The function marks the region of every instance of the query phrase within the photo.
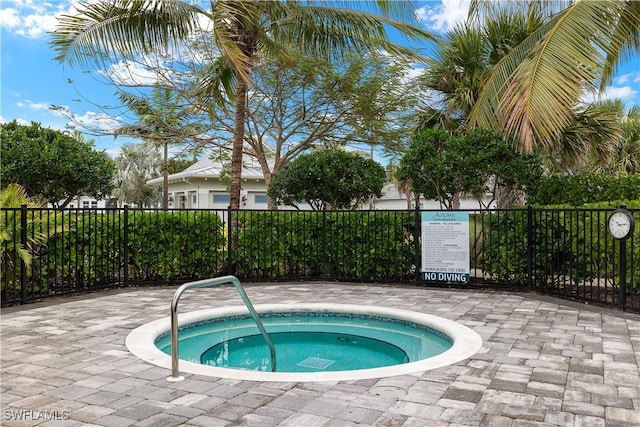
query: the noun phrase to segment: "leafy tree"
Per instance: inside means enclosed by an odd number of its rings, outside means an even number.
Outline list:
[[[196,158],[189,160],[185,158],[179,157],[170,157],[169,160],[169,173],[174,174],[183,171],[197,162]]]
[[[497,197],[496,188],[501,186],[523,190],[538,178],[541,172],[540,163],[531,156],[518,155],[511,145],[495,134],[482,130],[477,130],[467,135],[453,136],[441,129],[434,128],[415,135],[412,144],[400,163],[397,173],[397,180],[410,180],[414,192],[422,194],[425,198],[437,200],[445,209],[454,209],[458,207],[457,195],[462,193],[475,194],[480,202],[487,192],[492,192],[493,198]]]
[[[75,196],[84,195],[100,199],[112,194],[112,179],[115,167],[112,161],[104,151],[95,151],[92,141],[80,140],[56,130],[41,127],[39,123],[32,122],[29,126],[20,125],[15,121],[0,125],[0,139],[2,143],[2,156],[1,160],[3,188],[12,183],[21,185],[30,196],[39,198],[63,209]]]
[[[497,208],[505,208],[523,204],[525,196],[529,189],[538,182],[543,173],[542,158],[536,154],[518,153],[515,149],[515,142],[507,140],[495,133],[480,129],[475,129],[463,137],[464,143],[476,150],[476,165],[478,169],[478,174],[487,178],[484,184],[480,189],[471,189],[472,193],[481,206],[488,208],[495,200]],[[488,200],[484,201],[486,194],[492,195]]]
[[[462,139],[452,136],[441,129],[431,129],[415,135],[408,150],[402,158],[396,176],[399,181],[410,180],[413,191],[421,194],[427,199],[439,201],[442,206],[448,209],[456,208],[454,200],[455,196],[461,192],[479,188],[485,180],[476,174],[477,168],[473,159],[475,150],[467,144],[461,144]]]
[[[340,57],[347,47],[364,52],[381,49],[393,55],[415,56],[414,52],[388,40],[385,25],[415,39],[432,36],[408,22],[415,21],[411,3],[380,0],[373,2],[337,2],[328,7],[326,2],[262,1],[249,2],[226,0],[207,3],[212,9],[206,10],[191,2],[165,1],[100,0],[96,2],[82,1],[77,8],[79,15],[63,15],[51,42],[58,53],[56,60],[72,64],[90,59],[102,64],[109,60],[117,61],[130,54],[146,53],[154,49],[173,47],[180,40],[187,39],[201,23],[201,17],[209,22],[214,33],[213,39],[220,54],[210,67],[211,73],[201,83],[204,104],[210,104],[211,99],[221,99],[221,88],[225,88],[235,101],[234,137],[231,160],[231,209],[237,209],[240,205],[242,155],[245,139],[246,100],[254,68],[258,60],[289,53],[293,45],[313,56]],[[342,7],[342,3],[361,9],[355,10]],[[380,10],[381,16],[365,10]]]
[[[129,195],[129,200],[136,206],[141,207],[154,206],[159,199],[158,188],[154,186],[146,184],[147,178],[142,175],[138,174],[133,177],[133,181],[130,194]]]
[[[356,153],[329,149],[301,155],[286,165],[275,175],[267,194],[279,203],[294,206],[301,201],[306,201],[315,210],[336,209],[353,209],[373,197],[380,197],[386,174],[384,168],[378,163],[371,159],[366,158]]]
[[[255,158],[262,170],[267,186],[282,167],[302,152],[315,147],[343,147],[347,145],[378,145],[392,148],[410,132],[412,109],[418,101],[418,96],[404,80],[408,64],[378,53],[365,56],[353,54],[338,62],[297,53],[292,57],[275,58],[261,62],[254,69],[254,89],[248,94],[245,142],[245,155]],[[234,116],[224,109],[217,109],[215,115],[217,132],[212,132],[222,141],[231,141],[234,127]],[[276,208],[275,202],[270,200],[269,208]]]
[[[558,137],[564,128],[571,124],[576,104],[586,92],[603,91],[614,75],[620,63],[632,53],[640,51],[639,33],[640,29],[640,2],[632,0],[598,1],[584,0],[570,1],[527,1],[547,13],[544,25],[516,46],[508,51],[483,80],[482,89],[470,115],[470,124],[486,128],[499,129],[505,133],[516,135],[520,150],[531,151],[536,147],[550,147],[562,142]],[[472,0],[469,17],[483,22],[488,15],[499,13],[500,9],[511,7],[521,8],[522,2],[489,2],[482,0]]]

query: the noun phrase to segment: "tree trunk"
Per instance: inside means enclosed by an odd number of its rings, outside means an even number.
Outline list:
[[[274,172],[266,172],[264,173],[265,181],[265,185],[268,191],[275,172],[276,167],[274,165]],[[270,210],[278,210],[278,206],[274,200],[270,197],[267,197],[267,208]]]
[[[495,193],[496,202],[496,206],[498,209],[509,208],[515,206],[524,206],[524,195],[522,191],[515,189],[511,189],[503,185],[499,182],[496,186]]]
[[[239,209],[240,205],[241,178],[243,150],[246,112],[246,104],[247,84],[240,75],[238,76],[235,89],[236,103],[234,135],[232,148],[231,167],[230,196],[230,207],[233,211]]]
[[[460,194],[461,193],[457,192],[452,195],[450,209],[460,209]]]

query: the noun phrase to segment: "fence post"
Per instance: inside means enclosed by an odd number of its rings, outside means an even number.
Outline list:
[[[420,205],[417,202],[414,211],[414,253],[415,275],[415,280],[419,282],[421,279],[421,226]]]
[[[20,241],[23,249],[27,250],[27,204],[21,205],[20,228],[21,226],[20,235]],[[27,297],[27,266],[22,257],[18,257],[20,258],[20,268],[21,300],[21,304],[25,304]]]
[[[327,226],[326,211],[323,207],[322,214],[322,278],[325,279],[327,278],[327,264],[326,260],[327,256],[326,242]]]
[[[619,241],[620,252],[619,255],[619,302],[619,308],[624,311],[626,307],[626,273],[627,253],[626,240],[623,239]]]
[[[230,204],[227,209],[227,228],[228,232],[227,241],[227,272],[230,276],[234,274],[232,263],[232,251],[233,231],[232,212]]]
[[[619,242],[619,302],[619,307],[622,311],[626,309],[626,286],[627,254],[627,250],[626,239],[621,239]],[[620,205],[620,209],[626,209],[626,204]]]
[[[123,283],[126,288],[128,286],[129,278],[129,255],[128,251],[129,247],[129,207],[126,203],[124,206],[124,220],[123,218],[124,225],[123,246],[124,268],[124,272]]]
[[[527,210],[527,268],[527,285],[529,290],[533,289],[533,249],[534,251],[533,242],[533,209],[531,205],[528,205]]]

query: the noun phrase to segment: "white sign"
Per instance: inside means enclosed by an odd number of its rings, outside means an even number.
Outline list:
[[[434,281],[459,282],[469,283],[470,277],[469,232],[469,213],[465,211],[435,211],[431,212],[422,212],[421,224],[422,236],[422,266],[421,271],[423,280]]]

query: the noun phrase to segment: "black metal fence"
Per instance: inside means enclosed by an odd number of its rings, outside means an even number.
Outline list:
[[[611,237],[606,226],[611,210],[599,209],[522,209],[469,211],[470,282],[464,284],[424,280],[421,271],[423,238],[421,234],[422,214],[429,211],[305,211],[209,210],[75,209],[55,210],[24,208],[1,211],[2,237],[1,296],[3,306],[24,303],[47,297],[129,285],[178,283],[233,273],[243,281],[334,280],[395,283],[408,282],[433,286],[490,286],[532,290],[575,300],[640,311],[640,225],[631,239],[622,242]]]

